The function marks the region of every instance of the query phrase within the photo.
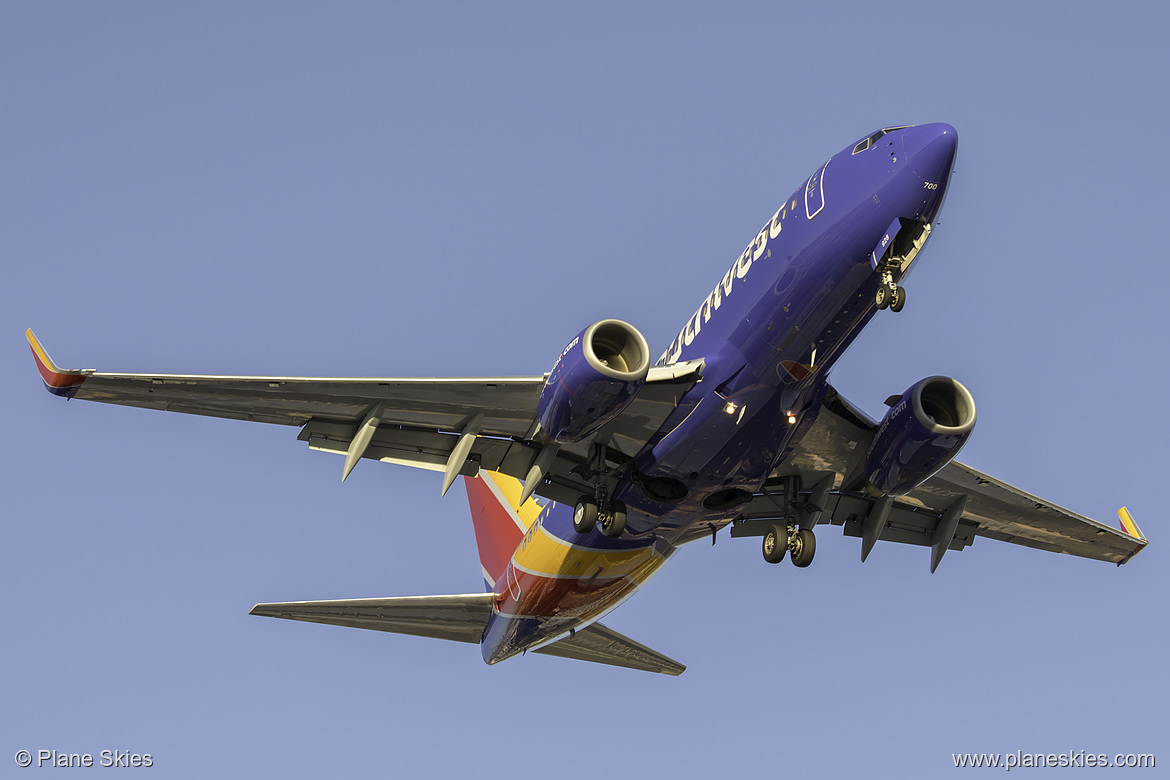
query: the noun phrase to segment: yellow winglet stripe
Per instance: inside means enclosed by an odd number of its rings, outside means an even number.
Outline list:
[[[62,373],[66,373],[56,366],[35,335],[30,327],[26,332],[26,338],[38,359],[50,372],[58,374]]]
[[[72,370],[63,370],[56,366],[35,336],[30,328],[26,332],[26,338],[31,348],[39,372],[46,388],[55,395],[70,398],[77,393],[87,374],[92,372]]]
[[[1131,536],[1139,540],[1144,544],[1149,542],[1142,534],[1139,528],[1132,518],[1126,507],[1122,507],[1118,511],[1119,516],[1123,530]]]

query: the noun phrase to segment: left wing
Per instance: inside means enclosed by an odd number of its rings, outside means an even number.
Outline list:
[[[844,535],[862,538],[862,561],[867,557],[878,539],[932,547],[931,572],[936,569],[946,550],[963,550],[981,536],[1044,550],[1121,564],[1125,564],[1149,543],[1125,508],[1119,509],[1120,530],[1055,505],[954,460],[906,496],[880,498],[850,489],[859,482],[876,424],[830,387],[814,422],[781,466],[746,506],[732,528],[732,536],[762,536],[770,525],[789,516],[783,492],[787,477],[799,476],[805,488],[796,502],[820,511],[803,510],[798,522],[806,527],[823,521],[843,526]]]
[[[347,455],[344,475],[363,457],[455,474],[475,475],[480,467],[524,479],[542,448],[527,439],[534,427],[538,400],[545,383],[545,376],[510,378],[326,378],[101,373],[91,369],[63,370],[53,362],[31,330],[25,332],[45,386],[50,392],[65,397],[144,408],[302,427],[299,438],[312,448]],[[652,369],[638,397],[602,432],[617,450],[632,454],[655,433],[683,395],[701,376],[701,361]],[[538,492],[556,500],[573,502],[585,489],[570,472],[587,458],[587,443],[562,448]],[[468,446],[456,455],[460,439],[469,432]]]

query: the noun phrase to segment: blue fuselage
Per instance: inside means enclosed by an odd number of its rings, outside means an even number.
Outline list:
[[[875,294],[883,279],[875,266],[893,232],[926,236],[942,205],[957,149],[957,131],[945,123],[877,132],[835,155],[784,201],[722,277],[657,363],[703,359],[703,376],[635,459],[637,478],[624,477],[613,494],[630,508],[625,533],[620,539],[573,532],[569,507],[555,507],[542,522],[547,533],[570,544],[599,551],[652,548],[663,562],[680,544],[705,536],[732,521],[739,511],[735,491],[756,491],[816,418],[828,370],[876,313]],[[482,647],[489,664],[552,640],[607,613],[635,591],[646,578],[600,578],[566,587],[562,601],[573,609],[557,609],[546,596],[538,611],[528,611],[522,602],[491,619]],[[648,479],[686,486],[682,500],[664,502],[651,499],[644,487]],[[895,269],[896,281],[906,269]]]

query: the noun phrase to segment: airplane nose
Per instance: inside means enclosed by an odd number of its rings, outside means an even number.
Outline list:
[[[953,126],[945,123],[936,123],[909,128],[903,137],[903,148],[913,170],[926,181],[944,186],[949,177],[957,153],[958,139],[957,132]]]
[[[934,222],[945,200],[946,191],[957,153],[958,140],[957,132],[953,126],[943,123],[937,123],[909,128],[903,136],[903,152],[913,176],[907,183],[917,193],[914,197],[918,204],[915,217],[930,224]]]

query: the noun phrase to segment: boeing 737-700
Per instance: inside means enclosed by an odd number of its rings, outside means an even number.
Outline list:
[[[47,389],[62,397],[295,426],[310,448],[344,456],[343,480],[362,458],[432,470],[443,495],[460,474],[465,480],[486,589],[473,594],[257,604],[252,614],[478,643],[490,665],[528,651],[672,674],[682,673],[683,665],[596,622],[628,598],[685,543],[713,536],[729,525],[731,537],[759,537],[765,561],[806,567],[813,561],[819,527],[833,524],[860,541],[863,562],[879,540],[928,547],[931,573],[949,551],[964,550],[979,536],[1123,565],[1148,543],[1123,507],[1120,530],[1060,508],[954,460],[975,428],[976,404],[963,383],[945,376],[928,376],[888,399],[884,419],[875,422],[844,399],[826,378],[835,362],[875,315],[907,304],[903,282],[930,236],[947,193],[957,149],[957,131],[946,123],[879,129],[833,155],[774,209],[656,362],[642,333],[622,320],[600,319],[570,339],[548,373],[541,376],[444,379],[251,377],[108,373],[58,369],[30,331],[26,333]]]

